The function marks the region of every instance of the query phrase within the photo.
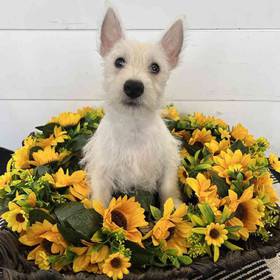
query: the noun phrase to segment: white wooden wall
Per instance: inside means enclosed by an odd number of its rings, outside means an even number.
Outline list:
[[[114,0],[114,4],[118,9],[128,30],[128,35],[143,40],[156,40],[164,28],[178,15],[186,14],[189,27],[186,47],[181,65],[173,74],[167,88],[167,97],[184,112],[198,111],[219,116],[232,124],[242,122],[257,136],[264,135],[270,139],[273,150],[280,153],[280,0],[214,0],[210,1],[200,0]],[[53,115],[65,110],[74,110],[80,106],[102,104],[103,94],[101,88],[101,72],[100,59],[96,51],[96,28],[104,8],[102,0],[0,0],[0,146],[16,149],[20,144],[22,139],[37,125],[45,123]]]

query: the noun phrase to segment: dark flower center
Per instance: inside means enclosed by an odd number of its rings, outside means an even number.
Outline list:
[[[49,241],[45,239],[41,242],[41,246],[49,253],[51,253],[51,249],[52,243]]]
[[[175,232],[175,227],[172,227],[168,229],[169,235],[166,240],[167,241],[169,241],[172,237]]]
[[[111,261],[111,266],[114,268],[120,268],[121,266],[121,262],[120,258],[116,257],[118,258],[113,258]]]
[[[216,229],[215,228],[211,230],[209,234],[211,238],[216,239],[220,236],[220,232]]]
[[[20,213],[19,212],[16,216],[16,221],[20,223],[23,223],[25,220],[24,216]]]
[[[246,220],[248,214],[247,211],[246,207],[241,203],[242,204],[239,204],[236,211],[235,216],[242,221],[245,220]]]
[[[113,210],[111,213],[111,217],[113,222],[118,226],[124,228],[126,231],[127,227],[127,220],[125,216],[119,211],[117,210]]]

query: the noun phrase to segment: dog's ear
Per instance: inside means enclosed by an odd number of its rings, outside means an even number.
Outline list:
[[[115,11],[110,7],[107,11],[103,20],[101,27],[101,32],[100,37],[101,41],[100,48],[100,53],[102,57],[106,56],[111,49],[112,49],[116,42],[117,42],[121,39],[124,38],[124,34],[121,25],[120,21]]]
[[[179,59],[179,55],[181,51],[183,46],[184,36],[184,27],[183,20],[179,19],[172,24],[170,28],[166,31],[160,42],[161,45],[166,55],[171,68],[174,68],[177,64]]]

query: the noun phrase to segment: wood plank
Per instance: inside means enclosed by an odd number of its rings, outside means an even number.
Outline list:
[[[171,76],[167,89],[168,96],[176,100],[280,100],[280,85],[279,81],[280,65],[280,30],[253,31],[245,30],[235,31],[231,30],[205,31],[192,30],[187,35],[186,46],[181,64]],[[0,31],[0,99],[100,99],[104,97],[101,84],[102,78],[101,60],[96,50],[96,31]],[[144,41],[158,39],[161,32],[157,31],[130,31],[128,36]]]
[[[199,29],[238,29],[243,28],[247,29],[264,28],[280,28],[280,2],[276,0],[262,1],[264,0],[249,0],[245,1],[241,0],[230,1],[218,0],[207,1],[203,0],[156,0],[152,1],[146,0],[114,0],[114,4],[119,10],[128,29],[163,29],[173,18],[183,14],[187,15],[190,28]],[[96,29],[98,20],[104,8],[104,1],[102,0],[37,0],[1,0],[0,5],[0,29]]]
[[[278,129],[279,125],[279,114],[280,102],[249,102],[215,101],[211,102],[207,101],[174,102],[181,112],[189,113],[199,111],[208,114],[214,115],[223,119],[232,125],[241,122],[257,137],[261,136],[265,136],[271,141],[271,149],[280,155],[280,134]],[[0,106],[0,125],[1,131],[0,146],[12,149],[19,147],[23,138],[33,131],[34,127],[46,123],[53,116],[63,111],[73,111],[83,106],[93,105],[98,106],[103,104],[99,101],[1,101]]]

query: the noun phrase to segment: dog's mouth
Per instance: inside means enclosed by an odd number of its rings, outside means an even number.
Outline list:
[[[121,102],[126,106],[131,107],[139,107],[141,104],[139,100],[137,99],[126,99]]]

